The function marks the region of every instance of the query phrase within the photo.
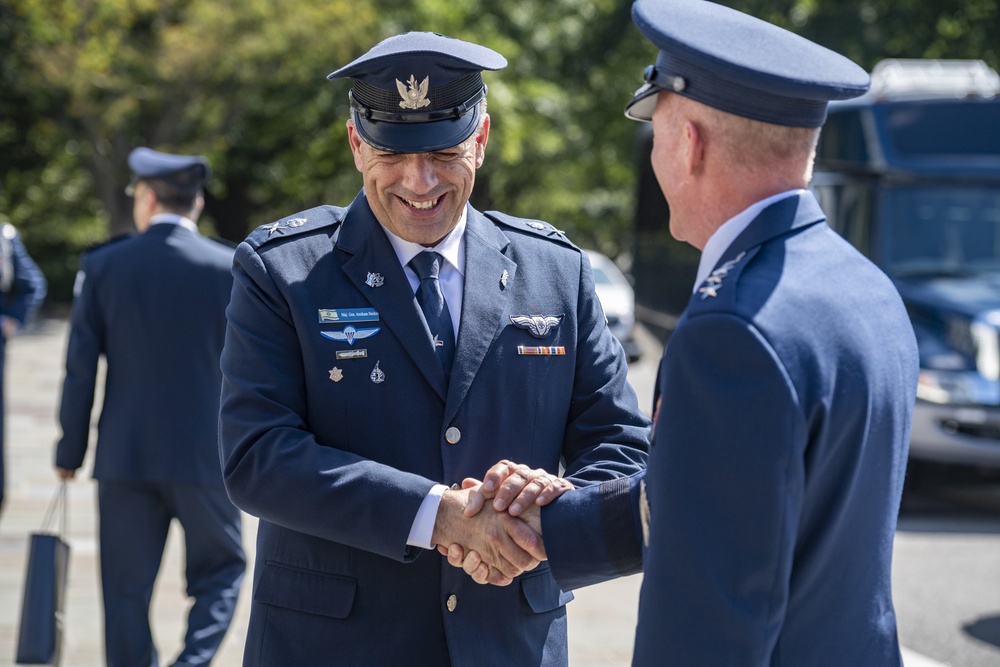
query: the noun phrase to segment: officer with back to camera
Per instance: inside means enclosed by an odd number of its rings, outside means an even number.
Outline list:
[[[831,229],[808,186],[817,140],[829,100],[852,98],[868,90],[869,76],[851,61],[801,37],[724,6],[700,0],[639,0],[633,7],[634,24],[660,51],[626,110],[628,118],[653,123],[652,164],[670,208],[670,234],[703,251],[693,295],[666,348],[659,375],[649,468],[630,480],[630,493],[610,493],[598,486],[569,491],[541,510],[542,534],[553,574],[565,589],[614,577],[622,552],[644,558],[633,665],[898,667],[901,663],[891,591],[891,554],[905,470],[918,367],[915,336],[898,293],[885,275]],[[469,558],[466,567],[482,580],[486,570]],[[486,477],[497,484],[508,467],[500,466]],[[626,519],[606,525],[597,519],[606,515]]]
[[[183,647],[173,666],[209,664],[230,625],[245,568],[240,513],[230,501],[223,486],[218,455],[218,415],[221,378],[219,362],[225,334],[225,312],[232,286],[232,249],[202,236],[195,223],[204,205],[202,190],[210,171],[206,158],[135,148],[127,161],[134,175],[128,191],[133,198],[134,221],[140,234],[116,239],[83,255],[75,289],[60,413],[61,434],[54,463],[61,478],[73,478],[85,459],[100,356],[106,359],[103,406],[98,424],[93,473],[98,488],[99,538],[106,658],[108,667],[156,667],[159,663],[149,623],[149,605],[171,522],[176,519],[183,530],[186,589],[192,600]]]

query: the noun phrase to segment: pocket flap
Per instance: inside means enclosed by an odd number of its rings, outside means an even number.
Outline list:
[[[539,572],[532,572],[521,576],[520,581],[522,592],[528,604],[534,612],[539,613],[551,611],[566,604],[574,599],[573,593],[561,591],[550,570],[547,566],[545,569]]]
[[[346,618],[351,610],[358,582],[353,578],[294,568],[282,564],[269,562],[264,564],[253,598],[262,603],[304,612],[336,618]]]

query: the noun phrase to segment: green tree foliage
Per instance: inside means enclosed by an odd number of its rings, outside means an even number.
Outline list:
[[[0,2],[0,177],[4,184],[0,208],[18,227],[51,281],[53,298],[66,303],[81,249],[132,229],[130,201],[122,193],[128,178],[126,155],[136,145],[208,155],[213,167],[202,228],[234,242],[258,225],[320,203],[347,204],[361,185],[346,142],[347,82],[327,82],[324,76],[387,36],[409,30],[429,30],[485,44],[504,54],[511,64],[502,72],[486,73],[492,128],[485,166],[478,175],[473,205],[551,221],[581,245],[596,247],[612,255],[629,248],[636,175],[635,124],[623,119],[622,108],[640,82],[641,69],[655,58],[655,49],[633,29],[628,0],[522,0],[506,3],[481,0],[21,0]],[[730,5],[789,28],[844,53],[868,68],[884,57],[981,57],[997,67],[998,10],[994,0],[969,0],[959,5],[941,0],[733,0]]]

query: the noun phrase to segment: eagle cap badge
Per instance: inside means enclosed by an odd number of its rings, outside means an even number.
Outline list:
[[[411,75],[406,84],[397,79],[396,80],[397,89],[403,100],[399,104],[400,108],[415,110],[430,105],[427,95],[429,87],[429,76],[425,78],[418,84],[414,75]]]

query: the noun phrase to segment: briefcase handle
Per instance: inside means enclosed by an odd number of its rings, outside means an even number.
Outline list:
[[[51,533],[50,527],[55,523],[58,513],[58,530],[55,534],[64,539],[67,534],[67,527],[68,517],[67,482],[63,479],[57,488],[55,493],[49,505],[42,524],[42,533]]]

